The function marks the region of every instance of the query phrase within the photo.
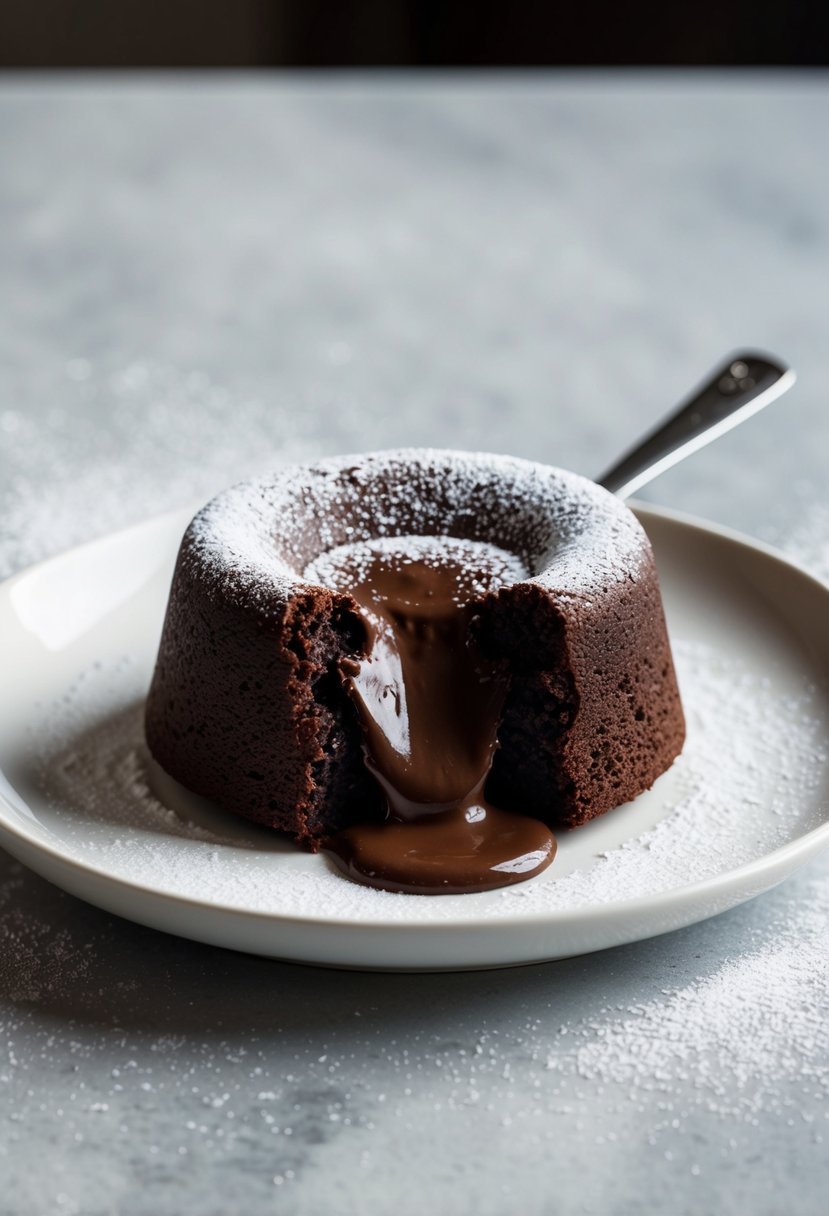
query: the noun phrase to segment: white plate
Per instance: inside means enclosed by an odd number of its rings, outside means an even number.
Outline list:
[[[141,728],[142,697],[150,677],[177,544],[191,512],[177,512],[82,547],[20,574],[0,589],[0,843],[28,866],[67,891],[124,917],[196,940],[279,958],[327,965],[385,969],[455,969],[513,965],[570,956],[652,936],[710,917],[767,890],[829,844],[829,786],[824,741],[829,734],[829,589],[771,551],[725,531],[662,511],[639,509],[656,551],[689,724],[687,749],[676,765],[639,799],[562,838],[554,866],[534,880],[500,891],[464,896],[416,897],[379,892],[348,882],[322,857],[302,853],[266,830],[247,825],[167,784],[153,792]]]

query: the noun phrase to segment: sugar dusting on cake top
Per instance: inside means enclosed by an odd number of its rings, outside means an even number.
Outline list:
[[[203,578],[261,608],[297,593],[303,585],[325,585],[321,556],[342,546],[402,536],[452,536],[493,544],[516,555],[515,580],[534,582],[562,597],[588,596],[630,576],[649,555],[649,545],[639,522],[620,500],[588,479],[564,470],[508,456],[429,449],[401,449],[285,467],[274,474],[240,483],[214,498],[194,517],[182,544],[182,561],[195,563]]]

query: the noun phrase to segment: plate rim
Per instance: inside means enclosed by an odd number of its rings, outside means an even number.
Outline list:
[[[429,935],[437,937],[450,932],[473,931],[484,926],[493,933],[538,927],[585,925],[617,917],[665,913],[678,904],[697,903],[728,888],[749,887],[754,879],[770,879],[756,886],[759,895],[829,846],[829,819],[757,858],[722,873],[658,893],[567,909],[524,911],[515,907],[508,918],[484,917],[477,919],[450,917],[436,921],[322,916],[264,911],[168,891],[120,875],[73,856],[27,832],[23,823],[9,821],[7,811],[17,815],[0,785],[0,844],[21,861],[6,839],[19,843],[27,853],[45,854],[59,867],[133,893],[138,897],[167,902],[192,912],[204,910],[264,924],[324,928],[334,932],[355,930],[363,934]],[[642,523],[650,519],[670,523],[699,536],[724,540],[784,568],[829,598],[829,582],[775,547],[730,527],[679,510],[633,499],[628,504]],[[190,505],[157,514],[121,529],[99,535],[31,565],[0,582],[0,597],[5,598],[16,583],[46,566],[104,542],[110,543],[140,531],[188,520],[193,509]],[[0,769],[0,778],[21,802],[26,803]],[[816,674],[816,684],[826,684],[829,668]]]

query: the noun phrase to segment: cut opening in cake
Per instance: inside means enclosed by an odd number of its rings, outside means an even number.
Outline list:
[[[389,889],[415,891],[487,889],[523,879],[549,865],[556,845],[548,829],[514,807],[509,815],[486,794],[512,674],[505,656],[488,654],[475,633],[495,594],[527,578],[526,564],[516,555],[489,542],[444,535],[402,535],[355,541],[324,553],[307,567],[302,576],[344,598],[363,623],[364,639],[359,651],[340,658],[322,686],[332,695],[336,695],[335,673],[347,700],[356,710],[363,762],[383,797],[385,830],[359,822],[323,842],[355,877]],[[339,721],[353,721],[345,706]]]

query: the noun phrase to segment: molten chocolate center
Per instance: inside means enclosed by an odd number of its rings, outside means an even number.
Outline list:
[[[384,791],[387,804],[386,822],[354,825],[324,842],[347,874],[364,883],[396,891],[426,894],[485,890],[521,881],[545,869],[555,854],[555,839],[540,821],[499,810],[488,803],[483,790],[497,746],[497,732],[508,684],[505,670],[479,653],[468,629],[480,597],[490,589],[527,576],[517,557],[491,545],[445,537],[411,537],[345,546],[328,554],[307,573],[351,595],[359,605],[368,635],[367,654],[341,663],[341,674],[358,709],[363,730],[365,763]]]

